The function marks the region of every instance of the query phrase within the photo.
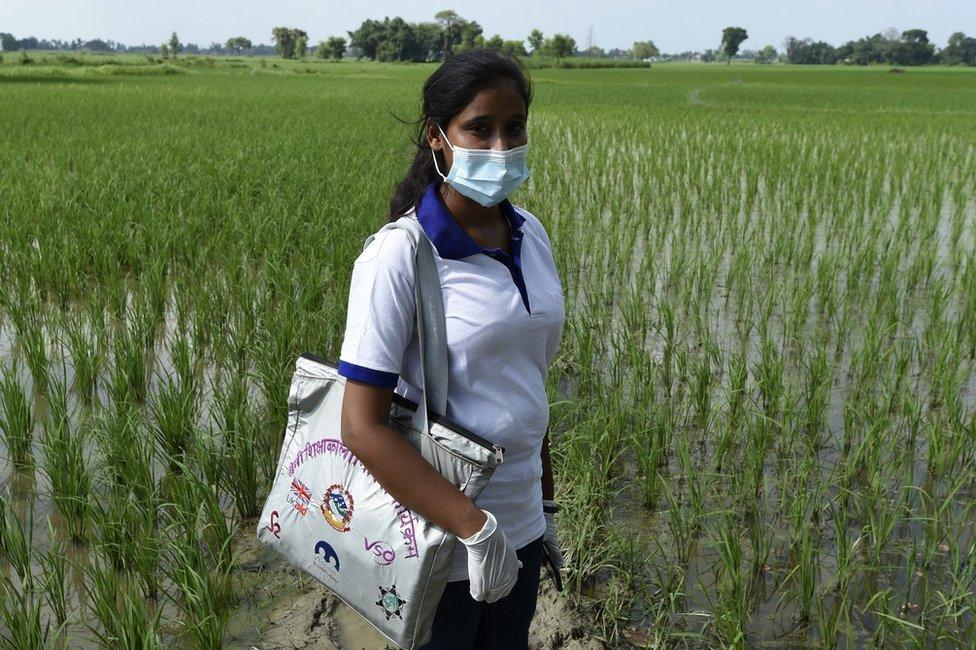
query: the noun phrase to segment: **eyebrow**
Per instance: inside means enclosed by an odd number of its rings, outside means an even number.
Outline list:
[[[476,121],[489,119],[494,116],[490,114],[481,114],[483,115],[478,115],[466,120],[466,123],[471,123]],[[523,113],[516,113],[511,116],[511,118],[518,119],[526,119],[526,115]]]

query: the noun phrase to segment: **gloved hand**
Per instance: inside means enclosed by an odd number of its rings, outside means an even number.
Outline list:
[[[471,596],[474,600],[492,603],[506,596],[516,584],[518,576],[518,570],[523,565],[518,559],[514,548],[497,524],[497,520],[491,512],[482,510],[487,515],[487,520],[481,530],[466,538],[458,538],[466,547]]]
[[[543,542],[546,547],[553,562],[557,569],[561,569],[564,564],[564,559],[559,544],[557,534],[556,517],[555,512],[548,512],[544,511],[546,526]],[[543,504],[544,510],[555,509],[555,503],[550,500],[543,500]]]

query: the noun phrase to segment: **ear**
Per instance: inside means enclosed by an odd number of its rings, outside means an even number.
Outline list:
[[[426,127],[426,137],[430,148],[436,151],[442,150],[444,146],[443,140],[437,127],[432,118],[427,118]]]

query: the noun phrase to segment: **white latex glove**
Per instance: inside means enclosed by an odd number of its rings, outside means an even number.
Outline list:
[[[556,517],[555,513],[549,512],[544,512],[544,516],[546,523],[546,527],[543,542],[547,549],[551,558],[557,569],[561,569],[564,564],[563,556],[559,544],[557,534]],[[543,506],[555,506],[554,502],[550,500],[543,500]]]
[[[466,547],[471,596],[474,600],[492,603],[506,596],[516,584],[518,576],[518,570],[523,565],[518,559],[514,548],[497,524],[497,520],[491,512],[482,510],[487,515],[487,520],[481,530],[466,538],[458,538]]]

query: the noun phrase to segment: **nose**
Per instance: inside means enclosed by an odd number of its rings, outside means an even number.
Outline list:
[[[496,134],[490,148],[491,150],[504,151],[520,145],[516,142],[516,138],[508,137],[501,134]]]

